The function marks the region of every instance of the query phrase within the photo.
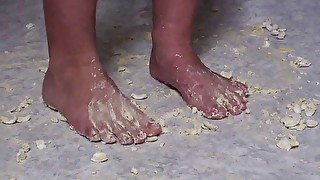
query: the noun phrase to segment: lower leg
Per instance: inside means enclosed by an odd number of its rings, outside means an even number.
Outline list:
[[[176,88],[180,93],[189,106],[194,106],[203,112],[206,117],[214,119],[220,119],[227,116],[228,112],[234,115],[241,113],[246,107],[245,94],[246,88],[243,84],[224,78],[205,67],[194,51],[191,44],[191,33],[193,22],[195,18],[198,5],[198,0],[153,0],[153,18],[154,22],[152,35],[153,39],[153,46],[150,63],[150,72],[153,77]]]

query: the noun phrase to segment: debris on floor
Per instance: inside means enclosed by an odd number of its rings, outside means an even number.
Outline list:
[[[228,79],[232,78],[233,77],[232,73],[233,75],[233,71],[221,71],[220,75]]]
[[[41,150],[46,148],[47,147],[45,141],[43,140],[36,140],[35,143],[37,148]]]
[[[17,117],[15,117],[15,116],[11,118],[4,116],[0,116],[1,123],[5,124],[6,125],[11,125],[15,123],[16,123],[17,119]]]
[[[318,122],[314,120],[306,120],[306,123],[305,123],[308,128],[313,128],[317,126],[318,126]]]
[[[19,164],[23,164],[26,160],[27,158],[27,154],[30,150],[31,149],[29,144],[27,143],[23,143],[21,147],[18,151],[18,152],[16,156],[16,160]]]
[[[23,116],[17,117],[17,122],[20,123],[26,122],[30,120],[31,119],[31,115],[25,115],[27,116]]]
[[[148,97],[147,94],[138,94],[132,93],[131,96],[133,99],[138,100],[143,100],[147,98]]]
[[[270,43],[268,38],[265,38],[264,41],[264,43],[262,47],[268,48],[269,46],[270,48]]]
[[[292,103],[287,105],[287,109],[288,109],[298,114],[302,114],[300,113],[304,112],[306,116],[310,117],[314,115],[317,110],[317,105],[319,105],[320,104],[319,101],[314,99],[310,100],[304,98],[300,98],[300,99]]]
[[[39,67],[38,71],[41,73],[46,73],[48,68],[44,66],[40,66],[42,67]]]
[[[183,110],[179,108],[174,108],[172,111],[168,112],[162,116],[162,118],[160,120],[162,119],[163,122],[164,120],[163,119],[171,118],[172,117],[178,117],[182,112],[183,114]]]
[[[197,114],[201,116],[203,115],[203,113],[200,109],[199,111],[197,107],[190,107],[191,109],[191,113],[193,114]]]
[[[106,154],[106,153],[101,152],[97,152],[95,153],[94,153],[91,159],[91,161],[95,162],[96,163],[100,163],[104,162],[108,160],[108,158]]]
[[[297,140],[296,136],[294,136],[290,134],[288,135],[290,136],[280,136],[278,141],[276,145],[281,149],[284,149],[288,151],[291,149],[299,146],[299,142]]]
[[[139,172],[138,169],[137,169],[134,167],[132,167],[130,171],[133,175],[138,175]]]
[[[145,141],[148,142],[154,142],[158,140],[158,136],[150,136],[152,137],[147,137]]]
[[[290,64],[292,67],[299,68],[303,68],[310,67],[312,65],[310,61],[302,57],[297,57],[295,60],[291,61],[290,60]]]
[[[201,126],[202,129],[206,130],[217,131],[218,130],[218,126],[215,125],[209,122],[206,121],[205,120]]]
[[[159,144],[160,147],[164,147],[165,143],[163,142]]]
[[[280,27],[276,24],[272,24],[272,23],[271,19],[266,19],[262,24],[262,28],[264,28],[268,30],[273,37],[274,35],[277,39],[282,40],[285,38],[286,34],[286,29],[282,28],[278,28]]]
[[[28,25],[27,23],[25,27],[29,30],[31,30],[35,28],[35,24],[31,23],[28,23]]]
[[[135,146],[132,146],[131,149],[131,151],[137,151],[139,149]]]
[[[31,119],[31,115],[21,116],[16,117],[15,115],[10,118],[5,116],[0,116],[1,123],[5,124],[6,125],[12,125],[16,123],[21,123],[29,121]]]
[[[118,69],[118,72],[122,72],[126,71],[126,67],[122,66],[121,65]]]
[[[11,113],[20,112],[23,110],[21,109],[27,108],[33,101],[30,97],[26,97],[18,106],[10,110]]]
[[[202,132],[202,128],[200,127],[195,127],[193,128],[187,129],[181,132],[180,133],[180,134],[184,134],[188,136],[191,135],[200,135]]]

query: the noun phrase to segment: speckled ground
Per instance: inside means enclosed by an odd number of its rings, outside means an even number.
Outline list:
[[[105,67],[125,94],[129,96],[132,92],[148,94],[148,99],[136,103],[146,108],[147,114],[157,120],[163,119],[169,132],[159,137],[158,141],[137,146],[137,151],[131,151],[133,146],[107,145],[100,143],[92,143],[69,130],[67,123],[61,122],[55,123],[50,120],[57,114],[44,107],[41,98],[41,84],[44,74],[37,69],[47,65],[48,61],[47,47],[41,0],[0,0],[0,109],[1,115],[9,116],[7,111],[16,106],[27,96],[33,99],[33,104],[14,115],[19,116],[31,114],[31,121],[10,125],[0,124],[0,179],[8,179],[12,177],[20,179],[178,179],[320,179],[320,160],[319,127],[302,131],[290,131],[282,127],[278,121],[267,121],[271,117],[263,114],[277,112],[281,118],[286,112],[286,105],[300,98],[311,98],[320,99],[320,89],[319,85],[320,65],[320,22],[319,15],[320,1],[316,0],[303,1],[293,0],[253,0],[249,1],[233,0],[203,0],[195,28],[194,45],[205,64],[215,71],[233,71],[234,78],[246,79],[249,85],[267,90],[276,89],[282,91],[270,94],[255,92],[249,97],[251,113],[212,122],[220,128],[216,131],[204,131],[199,135],[186,136],[184,130],[199,126],[205,119],[192,113],[176,92],[149,77],[147,65],[151,46],[149,34],[151,27],[151,1],[145,0],[99,0],[97,25],[100,54]],[[287,37],[283,40],[278,40],[258,26],[268,17],[281,27],[287,29]],[[301,146],[288,151],[277,148],[275,138],[279,133],[286,134],[290,133],[296,136]],[[23,143],[30,143],[31,149],[24,164],[16,163],[16,155]],[[289,61],[293,60],[298,56],[304,57],[313,63],[309,68],[297,69],[289,65]],[[90,161],[91,156],[98,151],[105,152],[110,159],[106,162],[98,164]],[[37,148],[34,142],[41,138],[47,143],[47,147],[41,150]],[[182,112],[175,117],[171,112],[178,107]],[[133,166],[139,170],[138,175],[133,175],[130,171]],[[269,38],[270,47],[263,47],[265,37]],[[119,66],[125,66],[128,70],[121,73],[117,71]],[[319,121],[320,113],[316,112],[312,118]],[[27,23],[33,23],[35,28],[27,29]],[[126,85],[129,79],[134,82],[131,86]],[[163,147],[159,147],[161,143],[165,143]]]

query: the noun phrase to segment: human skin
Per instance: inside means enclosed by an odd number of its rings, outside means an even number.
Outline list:
[[[113,143],[117,141],[122,144],[143,143],[147,137],[161,134],[161,127],[131,103],[129,99],[123,95],[101,65],[96,48],[95,16],[97,0],[44,0],[44,9],[49,51],[49,66],[44,79],[42,96],[45,102],[56,109],[67,118],[68,123],[80,134],[92,141],[97,141],[101,140],[107,143]],[[211,119],[220,119],[225,117],[230,113],[235,116],[247,108],[245,97],[247,90],[246,86],[238,82],[234,82],[215,73],[205,67],[194,51],[191,45],[191,33],[193,22],[195,18],[198,4],[198,0],[153,0],[153,23],[152,42],[153,46],[151,55],[149,68],[151,76],[158,80],[175,88],[180,92],[187,105],[197,108],[202,111],[204,116]]]

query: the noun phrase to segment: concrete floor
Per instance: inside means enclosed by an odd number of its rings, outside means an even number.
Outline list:
[[[173,178],[182,179],[320,179],[320,162],[319,127],[302,131],[291,131],[282,127],[279,121],[265,122],[271,117],[263,116],[261,109],[270,113],[277,112],[281,116],[285,116],[287,104],[300,98],[311,98],[320,99],[320,88],[318,84],[320,72],[320,34],[320,22],[319,15],[320,1],[316,0],[303,1],[293,0],[252,0],[248,1],[234,0],[203,0],[195,30],[195,47],[204,63],[216,72],[232,70],[235,78],[239,76],[247,80],[248,84],[266,89],[275,88],[283,91],[271,94],[253,93],[249,99],[251,113],[212,122],[220,128],[216,132],[204,131],[199,135],[187,136],[182,132],[207,120],[197,115],[192,114],[180,97],[166,86],[154,80],[149,76],[147,66],[151,45],[148,33],[151,29],[151,1],[145,0],[99,0],[97,27],[100,52],[105,67],[123,92],[128,96],[133,92],[149,94],[148,99],[137,103],[146,107],[146,113],[157,120],[162,118],[167,125],[169,132],[160,136],[158,141],[137,146],[137,152],[130,149],[134,146],[108,145],[100,143],[92,143],[69,130],[68,124],[63,122],[53,123],[50,119],[57,114],[44,107],[41,98],[41,83],[44,75],[38,71],[39,67],[46,66],[48,57],[45,31],[41,0],[0,0],[0,89],[1,115],[8,115],[7,110],[17,106],[27,95],[33,99],[33,104],[14,115],[31,114],[31,121],[10,125],[0,124],[0,179],[8,179],[12,177],[19,179],[165,179]],[[256,27],[268,17],[283,28],[287,28],[287,37],[283,40],[277,40],[266,31]],[[286,134],[290,133],[296,136],[301,146],[288,151],[277,148],[275,138],[279,133]],[[304,57],[313,63],[309,68],[297,69],[290,66],[288,62],[298,56]],[[29,143],[31,147],[24,164],[16,163],[16,155],[23,143]],[[110,157],[108,161],[100,164],[91,162],[90,157],[97,151],[105,152]],[[41,150],[37,148],[34,142],[41,138],[47,143],[47,147]],[[169,113],[177,107],[183,111],[176,117]],[[264,37],[268,37],[271,45],[267,48],[263,47]],[[128,70],[123,73],[117,72],[118,66],[126,66]],[[139,175],[133,175],[130,171],[133,166],[139,170]],[[24,26],[30,22],[36,26],[29,30]],[[320,113],[316,112],[312,118],[319,121]],[[126,79],[133,80],[133,85],[127,86]],[[252,71],[255,75],[248,75],[248,71]],[[166,144],[160,147],[161,142]]]

